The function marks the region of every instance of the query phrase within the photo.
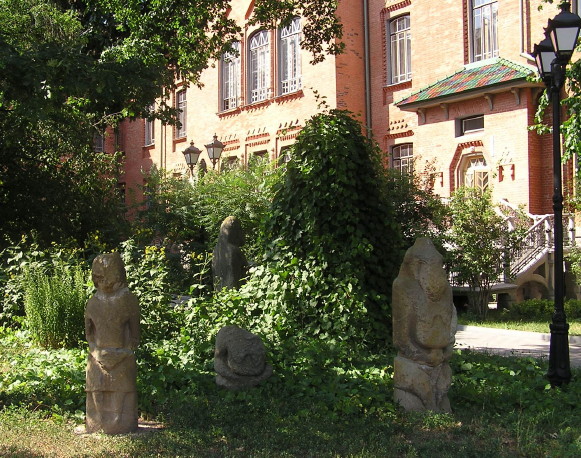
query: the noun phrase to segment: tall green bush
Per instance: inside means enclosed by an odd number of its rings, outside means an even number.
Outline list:
[[[311,300],[317,302],[311,309],[322,319],[332,307],[340,308],[343,301],[355,296],[364,299],[368,323],[360,323],[362,329],[372,326],[386,339],[390,320],[389,300],[392,282],[396,275],[403,253],[402,230],[396,219],[394,209],[385,192],[382,168],[377,147],[362,134],[362,126],[346,111],[334,110],[328,113],[317,115],[306,123],[291,150],[291,160],[287,165],[284,180],[276,189],[270,214],[266,221],[264,234],[268,245],[267,260],[281,262],[285,265],[317,266],[319,278],[312,284],[314,290],[320,284],[324,290],[335,282],[350,286],[351,290],[342,297],[335,297],[333,302],[327,303],[315,294]]]
[[[49,274],[43,269],[31,269],[26,271],[24,279],[25,291],[24,304],[28,326],[34,340],[44,348],[74,348],[84,339],[84,309],[89,296],[87,285],[88,272],[80,266],[69,266],[63,265]]]

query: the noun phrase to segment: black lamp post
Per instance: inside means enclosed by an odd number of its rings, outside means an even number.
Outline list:
[[[540,76],[549,90],[552,102],[553,120],[553,192],[554,231],[554,311],[550,327],[551,335],[550,342],[549,365],[547,376],[553,387],[568,383],[571,377],[568,336],[569,327],[564,310],[563,230],[563,222],[562,218],[563,202],[561,168],[560,107],[560,95],[565,79],[565,73],[566,67],[575,49],[581,26],[581,18],[577,15],[570,12],[570,2],[562,2],[561,7],[561,12],[548,22],[548,26],[545,30],[546,38],[534,47],[534,55]]]
[[[193,170],[198,160],[201,153],[201,150],[194,146],[194,141],[190,142],[190,146],[183,151],[184,157],[187,164],[190,170],[190,176],[193,177]]]
[[[216,134],[213,135],[213,141],[205,146],[207,149],[209,157],[212,162],[214,168],[220,157],[223,150],[225,146],[222,142],[219,141]]]

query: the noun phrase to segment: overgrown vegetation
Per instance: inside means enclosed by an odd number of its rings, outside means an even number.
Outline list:
[[[115,247],[124,259],[130,289],[139,297],[143,338],[137,351],[139,406],[142,417],[165,422],[166,429],[154,435],[108,439],[98,445],[88,438],[87,454],[311,455],[362,454],[393,456],[420,454],[435,455],[454,441],[459,456],[478,455],[544,454],[550,447],[565,454],[579,450],[579,431],[572,400],[580,393],[577,378],[564,390],[545,389],[542,367],[534,360],[514,360],[458,353],[454,357],[455,380],[451,393],[455,415],[403,414],[391,400],[394,353],[390,346],[390,289],[404,251],[416,236],[440,234],[447,216],[428,188],[421,188],[411,178],[383,170],[374,145],[361,135],[361,126],[346,113],[334,111],[315,117],[301,132],[287,167],[276,170],[267,164],[205,175],[194,183],[176,181],[159,173],[147,178],[152,193],[149,209],[135,224],[133,236]],[[0,433],[8,437],[0,453],[28,453],[35,442],[41,453],[52,454],[49,438],[57,431],[68,442],[71,424],[83,419],[86,348],[41,350],[35,340],[49,347],[69,340],[59,335],[59,326],[49,329],[50,339],[45,342],[37,330],[56,322],[66,328],[54,300],[43,300],[42,296],[63,297],[74,290],[79,298],[92,288],[81,280],[95,254],[112,248],[94,233],[82,248],[42,248],[27,239],[2,251],[0,283],[4,289],[0,345]],[[275,375],[255,391],[233,393],[217,390],[213,378],[214,336],[223,325],[237,324],[259,335],[266,344]],[[247,252],[254,264],[244,285],[238,290],[213,291],[209,264],[220,221],[231,214],[239,216],[249,237]],[[5,433],[4,424],[20,430],[23,434]],[[66,286],[73,272],[78,272],[76,283]],[[38,312],[50,318],[39,324]],[[558,404],[566,407],[555,420]],[[64,302],[78,312],[70,297]],[[485,434],[496,439],[483,441]]]

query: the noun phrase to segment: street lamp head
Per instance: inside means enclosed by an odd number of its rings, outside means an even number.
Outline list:
[[[570,2],[565,2],[561,4],[561,12],[552,19],[549,19],[548,23],[547,34],[551,39],[555,53],[559,59],[568,61],[575,50],[581,27],[581,18],[576,14],[570,12]]]
[[[190,146],[183,151],[184,157],[187,164],[189,168],[191,173],[193,174],[193,169],[196,164],[201,153],[201,150],[194,146],[194,141],[190,141]]]
[[[205,146],[207,149],[209,157],[215,167],[216,162],[218,161],[225,146],[222,142],[219,141],[216,134],[213,135],[213,141]]]
[[[544,39],[539,43],[534,45],[534,49],[532,54],[535,59],[539,75],[544,82],[550,81],[551,75],[551,65],[556,57],[550,38],[546,35]]]

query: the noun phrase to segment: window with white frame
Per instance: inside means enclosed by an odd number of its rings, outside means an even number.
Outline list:
[[[395,84],[406,81],[411,80],[412,75],[411,70],[411,39],[410,16],[406,15],[394,19],[389,22],[389,40],[390,44],[389,53],[389,66],[390,70],[389,79],[389,84]]]
[[[176,138],[182,138],[186,136],[186,121],[187,109],[186,90],[184,89],[176,92],[176,109],[178,110],[178,114],[179,126],[176,127]]]
[[[248,67],[249,73],[249,96],[251,103],[262,101],[269,97],[270,89],[270,48],[269,35],[268,31],[263,30],[258,32],[251,37],[249,44],[249,63]]]
[[[222,97],[222,110],[229,110],[237,107],[239,102],[241,81],[240,74],[241,63],[240,62],[240,43],[238,42],[232,44],[233,51],[224,54],[221,61],[222,71],[221,75],[222,79],[221,91]]]
[[[144,131],[145,129],[144,138],[144,142],[145,146],[149,146],[155,144],[155,124],[154,119],[144,119]],[[154,106],[150,106],[148,110],[150,112],[154,110]]]
[[[93,150],[96,152],[104,152],[105,148],[105,141],[104,134],[99,132],[94,135],[93,140]]]
[[[413,145],[410,143],[406,144],[398,145],[392,147],[392,167],[402,173],[410,174],[413,173]]]
[[[483,156],[468,157],[463,163],[464,165],[462,172],[463,184],[468,187],[477,188],[483,191],[487,189],[489,185],[489,169],[486,161]]]
[[[498,2],[493,0],[471,0],[472,13],[471,17],[472,61],[478,61],[498,56],[499,51],[498,44]]]
[[[301,70],[300,39],[301,27],[299,18],[294,18],[290,25],[280,30],[279,35],[279,54],[280,76],[280,94],[286,94],[298,91],[301,87]]]

